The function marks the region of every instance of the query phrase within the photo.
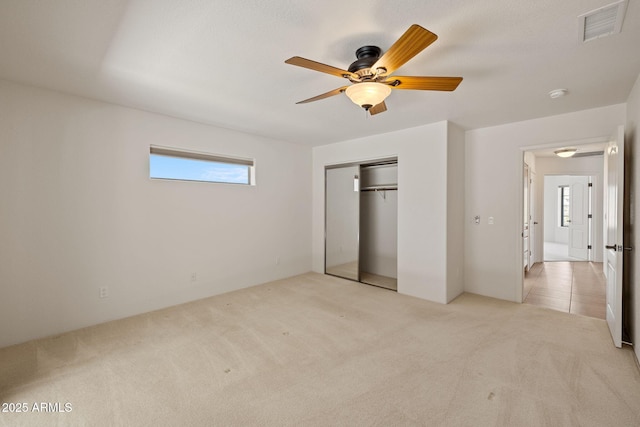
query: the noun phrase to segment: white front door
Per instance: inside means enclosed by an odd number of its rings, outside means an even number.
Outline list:
[[[612,136],[605,154],[606,197],[605,208],[606,234],[605,238],[606,270],[607,281],[606,290],[606,318],[615,346],[621,348],[622,334],[622,289],[623,267],[623,213],[624,191],[624,127],[620,125]]]
[[[577,176],[570,186],[570,207],[569,211],[570,221],[568,228],[568,255],[571,257],[586,260],[588,259],[589,227],[588,217],[589,209],[588,184],[589,177],[585,176]]]

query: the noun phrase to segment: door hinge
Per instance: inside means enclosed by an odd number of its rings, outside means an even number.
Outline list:
[[[593,249],[592,248],[592,245],[588,245],[587,248],[589,250]]]
[[[593,183],[588,183],[588,187],[593,187]]]
[[[592,219],[593,217],[593,215],[592,214],[588,214],[588,219]]]

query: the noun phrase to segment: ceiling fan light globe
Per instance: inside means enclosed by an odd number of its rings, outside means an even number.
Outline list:
[[[379,104],[387,98],[391,92],[391,88],[384,84],[373,82],[363,82],[354,84],[348,87],[345,92],[349,99],[357,105],[366,108],[363,106],[374,106]]]

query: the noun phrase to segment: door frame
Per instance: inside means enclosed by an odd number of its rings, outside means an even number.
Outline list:
[[[327,208],[327,199],[328,195],[327,186],[327,170],[346,168],[349,167],[358,167],[358,174],[353,180],[358,182],[353,184],[358,186],[358,193],[360,193],[361,168],[365,166],[369,166],[379,164],[394,163],[399,167],[398,155],[390,157],[386,157],[367,159],[337,163],[331,163],[325,164],[323,168],[324,192],[323,208],[324,210],[323,248],[323,272],[326,274],[361,283],[360,259],[360,198],[358,195],[358,216],[357,257],[357,278],[345,277],[327,272],[327,225],[328,221]]]
[[[591,238],[594,233],[596,225],[595,221],[588,217],[589,213],[594,211],[596,203],[595,198],[589,198],[589,196],[593,194],[589,187],[586,188],[586,196],[587,212],[584,217],[587,221],[587,231],[590,244],[594,246],[593,250],[591,252],[587,252],[587,256],[583,261],[593,261],[595,257],[595,246],[601,244],[601,242],[591,240]],[[605,190],[597,185],[597,180],[598,176],[596,172],[582,172],[580,173],[558,173],[544,174],[542,177],[543,183],[542,190],[540,193],[541,198],[544,200],[546,193],[546,177],[580,177],[587,178],[588,184],[593,184],[593,188],[601,193]],[[542,252],[544,253],[545,232],[544,227],[541,232],[542,238]],[[547,225],[547,219],[546,212],[543,211],[541,216],[543,225]],[[571,225],[568,229],[568,241],[567,245],[570,246],[571,234]],[[602,216],[601,213],[597,215]],[[542,258],[544,262],[544,255]]]
[[[517,301],[523,302],[524,296],[524,268],[522,268],[524,262],[523,253],[524,248],[522,236],[522,218],[524,218],[524,205],[523,201],[524,195],[524,189],[521,181],[519,180],[515,184],[517,187],[517,204],[518,220],[516,224],[517,228],[514,231],[515,247],[517,251],[517,261],[515,299]],[[603,144],[605,147],[611,137],[608,135],[577,140],[564,141],[544,144],[520,147],[520,151],[517,155],[517,168],[521,176],[525,162],[525,154],[528,152],[550,149],[556,149],[569,146],[573,146],[579,148],[584,145],[591,144]],[[540,211],[536,196],[536,210],[539,214]],[[603,247],[605,243],[599,242]],[[540,174],[536,169],[536,175]],[[602,187],[599,191],[605,191]]]
[[[586,241],[586,248],[583,249],[586,251],[586,261],[593,261],[594,242],[591,239],[593,232],[594,222],[592,216],[594,209],[594,201],[592,197],[593,175],[578,175],[577,176],[586,178],[586,187],[582,189],[582,199],[577,199],[582,202],[581,204],[584,211],[581,217],[586,223],[576,225],[576,215],[575,215],[577,203],[575,196],[576,193],[572,187],[570,194],[570,211],[571,221],[568,227],[568,255],[572,256],[572,249],[574,249],[574,256],[576,250],[573,245],[575,233],[581,231],[585,233]],[[579,183],[574,183],[573,186],[574,187]]]
[[[523,195],[522,199],[523,203],[523,229],[522,233],[523,247],[523,260],[522,264],[525,271],[529,271],[532,264],[531,261],[532,254],[531,253],[532,229],[531,204],[532,197],[531,186],[531,168],[524,160],[523,165]]]

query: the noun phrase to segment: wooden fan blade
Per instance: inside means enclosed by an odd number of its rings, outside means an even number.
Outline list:
[[[302,67],[316,71],[322,72],[339,77],[359,79],[357,75],[346,70],[344,70],[314,61],[296,56],[295,56],[285,61],[285,63]]]
[[[390,85],[395,89],[418,90],[451,91],[455,90],[463,79],[462,77],[439,77],[417,76],[391,76],[383,83]]]
[[[414,24],[385,52],[371,68],[373,72],[380,68],[387,70],[378,74],[382,75],[388,75],[400,67],[432,43],[437,39],[437,35],[416,24]]]
[[[381,113],[387,111],[386,103],[383,101],[382,102],[372,107],[368,110],[371,116],[372,115],[373,115]]]
[[[343,87],[333,90],[317,96],[301,101],[300,101],[295,104],[302,104],[312,102],[330,97],[336,95],[337,95],[345,91],[348,86],[343,86]]]

